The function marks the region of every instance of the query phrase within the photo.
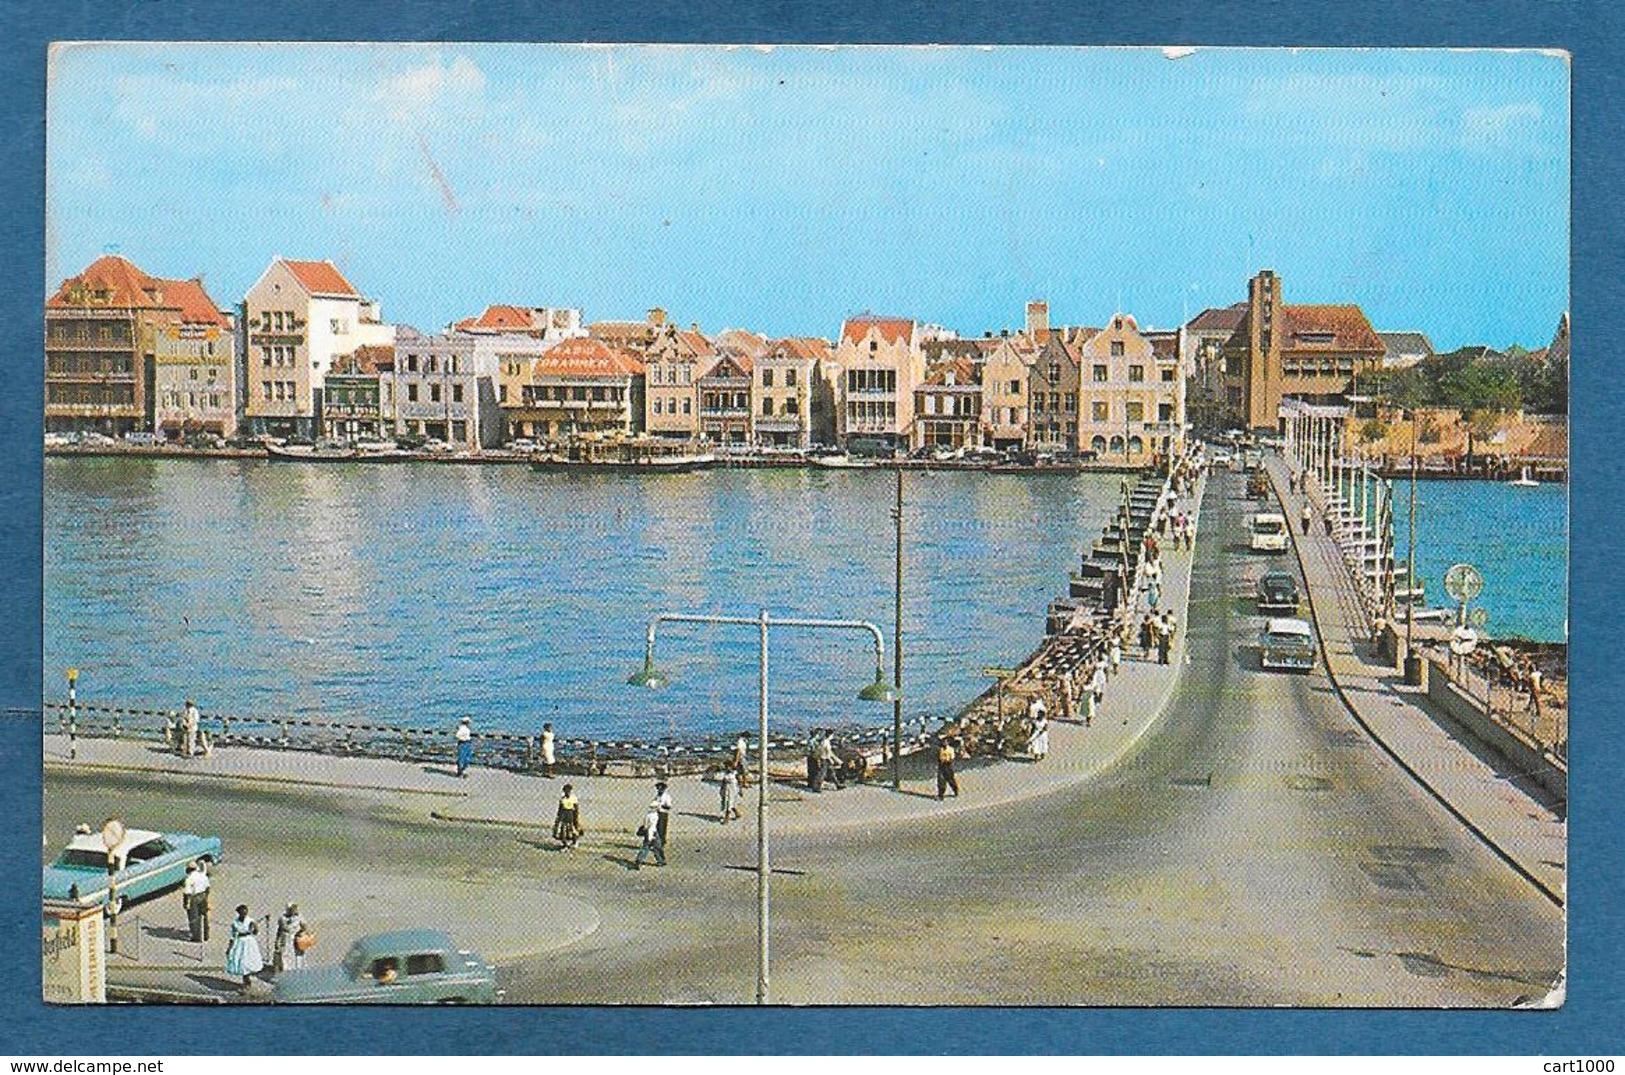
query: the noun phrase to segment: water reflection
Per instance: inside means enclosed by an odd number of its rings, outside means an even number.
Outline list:
[[[849,617],[874,620],[891,633],[893,477],[882,472],[736,471],[648,476],[545,475],[514,467],[400,466],[300,466],[234,461],[52,459],[46,466],[46,691],[58,691],[62,666],[78,664],[84,697],[128,704],[171,704],[191,693],[217,711],[446,723],[467,712],[487,727],[531,730],[550,719],[568,734],[652,735],[737,729],[755,720],[756,644],[752,631],[673,626],[662,630],[661,659],[676,681],[661,693],[629,689],[624,677],[641,660],[644,625],[659,610]],[[1042,611],[1113,506],[1115,477],[943,474],[909,475],[905,603],[907,712],[947,712],[981,690],[980,668],[1022,656],[1042,637]],[[785,631],[772,639],[771,701],[781,728],[850,721],[885,723],[888,709],[854,699],[872,675],[872,650],[864,636]]]

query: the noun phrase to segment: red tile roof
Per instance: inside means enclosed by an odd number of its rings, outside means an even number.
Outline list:
[[[768,350],[771,342],[764,336],[746,329],[728,329],[718,335],[715,342],[717,346],[726,346],[746,355],[757,356]]]
[[[1282,351],[1362,351],[1382,355],[1386,348],[1358,305],[1285,305],[1281,306]],[[1331,340],[1319,341],[1304,338],[1313,335],[1330,335]]]
[[[962,356],[953,356],[942,360],[932,365],[928,370],[923,387],[931,386],[942,387],[946,385],[948,372],[953,372],[954,387],[976,386],[980,384],[975,363],[969,358]]]
[[[872,328],[886,341],[892,344],[912,342],[915,324],[912,319],[883,317],[872,315],[862,315],[857,317],[848,318],[843,325],[842,340],[854,343],[861,342]]]
[[[87,292],[104,292],[106,298],[93,300],[88,294],[86,304],[123,309],[172,309],[178,311],[183,322],[227,327],[228,321],[204,289],[201,280],[171,280],[152,277],[121,256],[109,255],[98,259],[77,276],[65,280],[57,292],[46,302],[49,309],[73,306],[69,296],[82,287]]]
[[[315,295],[335,295],[359,297],[359,293],[353,287],[330,261],[300,261],[281,259],[304,288]]]
[[[788,356],[804,359],[822,360],[830,358],[831,350],[828,341],[817,337],[788,337],[772,341],[770,350],[775,351],[782,350]]]
[[[643,363],[633,356],[592,337],[580,337],[566,340],[545,351],[535,360],[534,369],[536,374],[544,376],[583,377],[608,377],[615,378],[641,375],[644,371]]]
[[[173,305],[179,308],[184,323],[216,325],[223,328],[228,327],[227,319],[206,292],[200,280],[160,280],[159,283],[166,305]]]
[[[527,331],[546,329],[547,325],[537,323],[536,310],[512,305],[490,305],[480,315],[457,322],[454,327],[459,331],[478,330],[496,330]]]

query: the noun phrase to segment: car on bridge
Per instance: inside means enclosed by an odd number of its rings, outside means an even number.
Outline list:
[[[1316,645],[1312,627],[1302,619],[1277,617],[1268,619],[1259,637],[1260,666],[1264,671],[1273,668],[1300,671],[1311,671],[1316,664]]]
[[[1248,524],[1250,549],[1255,552],[1285,552],[1288,544],[1288,526],[1284,516],[1275,512],[1258,512],[1250,517]]]
[[[272,998],[275,1003],[404,1004],[490,1004],[499,1002],[503,992],[496,987],[495,970],[474,953],[457,947],[446,932],[430,929],[404,929],[368,935],[355,941],[341,963],[286,971],[274,983]]]
[[[1257,608],[1262,614],[1297,613],[1300,597],[1296,578],[1286,571],[1269,571],[1260,578],[1257,585]]]
[[[112,862],[101,834],[83,831],[83,826],[53,863],[44,869],[43,892],[44,898],[73,903],[86,907],[107,905],[111,891],[110,880],[116,876],[118,904],[153,896],[180,885],[185,881],[187,864],[199,860],[216,863],[222,859],[222,843],[218,837],[181,833],[165,833],[129,828],[111,854]]]

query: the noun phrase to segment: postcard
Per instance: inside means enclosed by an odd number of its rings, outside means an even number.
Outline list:
[[[1568,679],[1569,62],[1552,51],[70,42],[49,57],[44,369],[43,999],[52,1004],[950,1005],[1500,1008],[1561,1006],[1566,982]]]

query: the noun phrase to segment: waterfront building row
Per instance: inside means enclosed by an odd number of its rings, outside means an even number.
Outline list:
[[[170,440],[200,433],[342,439],[416,437],[476,450],[520,438],[557,442],[580,437],[640,436],[719,445],[801,448],[833,444],[864,452],[989,449],[1090,455],[1135,466],[1177,445],[1188,423],[1277,429],[1283,400],[1344,403],[1380,386],[1382,375],[1432,353],[1426,337],[1416,332],[1378,334],[1356,304],[1286,305],[1279,276],[1265,269],[1249,280],[1247,301],[1201,312],[1175,330],[1154,331],[1120,310],[1102,326],[1050,326],[1047,302],[1030,302],[1021,329],[967,339],[915,319],[866,313],[845,319],[834,342],[815,337],[770,338],[739,328],[708,337],[697,324],[682,328],[657,307],[641,320],[585,323],[578,308],[494,305],[431,336],[392,322],[330,262],[274,258],[235,310],[221,310],[198,280],[168,280],[150,276],[122,257],[110,254],[64,282],[46,304],[46,428],[53,431],[152,432]]]

